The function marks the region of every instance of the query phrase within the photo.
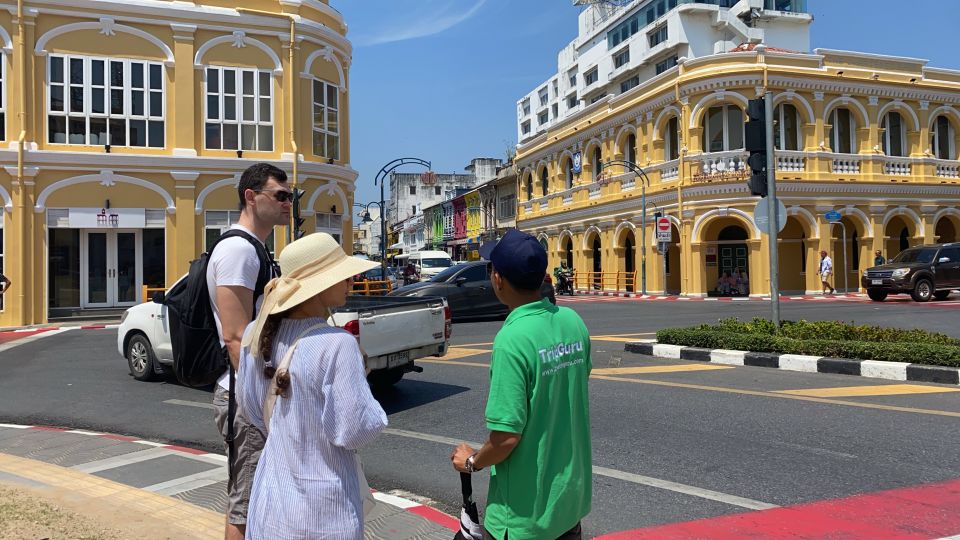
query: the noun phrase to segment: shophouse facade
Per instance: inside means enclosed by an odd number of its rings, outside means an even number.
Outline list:
[[[768,239],[753,222],[753,209],[759,200],[747,191],[743,128],[747,101],[772,91],[775,110],[777,191],[787,210],[787,224],[778,237],[780,290],[789,293],[819,292],[818,251],[828,251],[837,267],[836,288],[858,289],[860,273],[872,264],[875,249],[891,258],[910,245],[956,240],[960,225],[960,161],[960,72],[928,66],[925,60],[823,49],[805,52],[810,18],[803,3],[745,0],[726,7],[701,2],[643,1],[588,16],[593,6],[581,13],[581,35],[560,55],[558,104],[564,105],[564,91],[578,96],[575,106],[531,129],[523,98],[518,104],[518,129],[521,136],[516,159],[520,194],[518,227],[538,236],[548,247],[551,268],[563,260],[571,261],[576,271],[629,272],[642,270],[644,234],[648,291],[700,296],[712,293],[720,274],[740,268],[750,275],[749,294],[769,294]],[[672,240],[663,256],[656,250],[652,221],[658,210],[670,219]],[[598,172],[598,163],[627,160],[643,168],[650,183],[619,166]],[[555,95],[548,80],[546,102],[548,113]],[[663,56],[676,59],[676,65],[657,67]],[[842,216],[833,224],[824,216],[833,210]]]
[[[241,172],[251,164],[265,160],[286,169],[292,183],[306,190],[303,209],[306,231],[324,230],[350,241],[350,210],[356,173],[350,164],[348,77],[352,51],[343,17],[324,0],[248,0],[241,6],[221,0],[197,2],[129,2],[106,0],[95,2],[49,1],[11,5],[0,17],[2,111],[0,115],[0,158],[5,172],[0,173],[3,272],[14,282],[0,313],[0,327],[32,324],[97,308],[123,308],[144,300],[142,287],[165,288],[187,271],[188,263],[239,216],[236,186]],[[288,240],[287,226],[271,234],[270,248],[278,252]]]

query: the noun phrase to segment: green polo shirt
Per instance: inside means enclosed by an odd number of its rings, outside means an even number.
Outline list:
[[[590,511],[592,494],[592,469],[588,385],[591,363],[589,333],[581,318],[571,309],[556,306],[544,299],[519,307],[511,312],[494,340],[490,370],[491,384],[485,413],[487,427],[491,430],[521,434],[520,442],[507,459],[492,468],[484,526],[498,540],[509,530],[509,540],[556,538],[570,529]]]

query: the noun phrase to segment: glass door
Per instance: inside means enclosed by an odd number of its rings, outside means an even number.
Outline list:
[[[81,274],[82,302],[81,307],[87,308],[110,307],[123,307],[135,305],[140,299],[140,289],[142,281],[142,256],[140,244],[141,231],[101,231],[84,231],[82,251],[82,265],[86,271]]]

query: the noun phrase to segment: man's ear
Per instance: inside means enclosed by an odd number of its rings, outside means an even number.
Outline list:
[[[253,189],[246,189],[244,192],[244,196],[245,206],[249,205],[254,202],[257,194]]]

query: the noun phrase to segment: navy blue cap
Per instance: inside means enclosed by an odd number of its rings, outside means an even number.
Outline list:
[[[484,243],[479,250],[480,255],[491,262],[495,270],[513,285],[519,288],[529,290],[537,290],[543,282],[547,266],[547,253],[535,237],[515,229],[509,229],[499,241]]]

